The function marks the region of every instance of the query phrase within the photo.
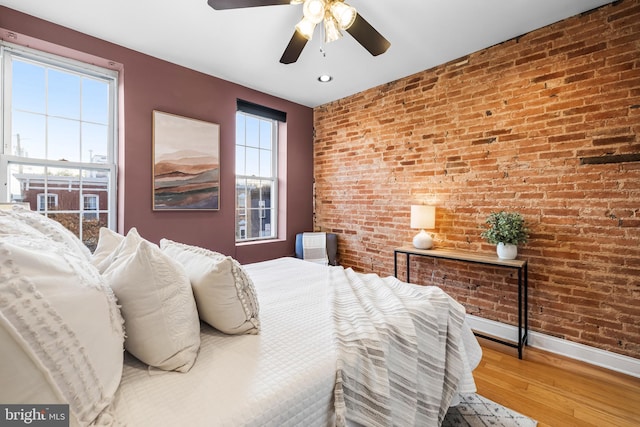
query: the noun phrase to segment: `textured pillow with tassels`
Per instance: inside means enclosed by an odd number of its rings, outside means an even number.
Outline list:
[[[260,328],[258,299],[253,283],[237,260],[225,255],[202,248],[176,242],[166,239],[162,239],[160,245],[163,252],[183,265],[191,282],[200,318],[215,328],[227,334],[257,334]]]
[[[0,234],[0,361],[0,401],[4,404],[69,404],[71,425],[89,425],[107,410],[119,385],[123,366],[123,323],[114,295],[96,270],[83,255],[69,250],[68,246],[34,233],[19,235],[11,234],[6,226]]]

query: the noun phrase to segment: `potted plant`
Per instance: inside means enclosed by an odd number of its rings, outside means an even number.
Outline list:
[[[528,241],[529,231],[522,216],[516,212],[509,212],[501,211],[491,213],[486,220],[486,224],[490,227],[481,232],[481,236],[486,239],[488,243],[496,244],[498,257],[502,259],[515,259],[517,255],[517,246]]]

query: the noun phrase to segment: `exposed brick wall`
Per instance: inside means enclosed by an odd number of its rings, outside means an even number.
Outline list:
[[[640,161],[605,164],[580,164],[583,157],[640,154],[640,0],[625,0],[563,21],[437,67],[316,108],[314,112],[315,133],[315,229],[338,233],[340,263],[358,270],[393,275],[393,248],[410,243],[416,231],[409,228],[410,204],[425,203],[437,205],[436,245],[495,254],[495,248],[479,237],[487,214],[496,210],[520,211],[531,229],[530,242],[519,248],[520,256],[529,260],[530,329],[634,357],[640,358]],[[515,325],[515,278],[502,271],[442,261],[424,260],[412,265],[412,281],[426,284],[432,281],[464,303],[470,313]]]

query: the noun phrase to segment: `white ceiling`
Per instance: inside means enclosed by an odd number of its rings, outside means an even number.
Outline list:
[[[322,34],[319,26],[312,41],[307,44],[296,64],[280,65],[279,60],[302,14],[302,5],[286,5],[227,10],[212,10],[206,0],[0,0],[0,4],[152,56],[308,106],[313,107],[419,72],[607,3],[612,0],[346,0],[372,25],[391,42],[388,52],[374,58],[348,34],[340,40],[324,46],[325,55],[321,54]],[[331,83],[318,83],[317,76],[327,73],[334,77]]]

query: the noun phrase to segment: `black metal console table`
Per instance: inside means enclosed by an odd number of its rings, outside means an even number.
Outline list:
[[[394,274],[397,279],[398,273],[398,265],[397,258],[398,254],[406,254],[406,281],[410,283],[410,256],[419,256],[474,263],[499,267],[517,270],[518,280],[518,338],[517,343],[515,343],[478,332],[473,332],[477,336],[518,349],[518,358],[522,359],[524,346],[526,346],[528,334],[528,265],[526,260],[509,260],[501,259],[496,256],[491,256],[484,254],[478,254],[471,252],[452,249],[435,249],[425,250],[417,249],[412,246],[406,246],[394,249]]]

